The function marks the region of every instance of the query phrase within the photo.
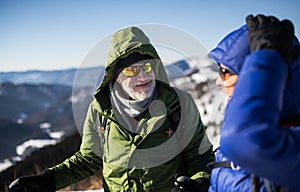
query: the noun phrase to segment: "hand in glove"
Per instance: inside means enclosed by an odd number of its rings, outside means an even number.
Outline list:
[[[250,15],[246,17],[247,26],[249,33],[249,39],[251,51],[254,51],[264,49],[268,49],[277,51],[284,59],[288,64],[295,58],[292,58],[294,54],[293,46],[294,32],[294,27],[291,21],[287,20],[279,21],[276,17],[272,16],[257,15],[257,16]]]
[[[194,180],[186,176],[177,174],[175,177],[175,185],[176,187],[172,189],[172,192],[207,192],[210,185],[210,181],[206,179],[199,178],[199,179]]]
[[[55,192],[55,182],[53,174],[49,170],[45,170],[40,174],[33,176],[23,176],[15,180],[10,184],[9,189],[10,192],[42,192],[40,191],[47,192]]]

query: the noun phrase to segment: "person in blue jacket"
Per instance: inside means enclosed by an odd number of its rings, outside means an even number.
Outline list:
[[[208,56],[214,60],[218,64],[220,77],[216,81],[217,85],[222,86],[224,92],[227,97],[229,103],[233,94],[235,86],[237,82],[241,69],[243,63],[247,55],[251,53],[250,48],[248,41],[248,33],[247,26],[245,25],[240,28],[230,33],[223,38],[217,46],[210,52]],[[256,183],[253,184],[260,186],[259,188],[261,192],[265,192],[268,191],[264,182],[268,182],[268,185],[272,185],[269,181],[262,178],[258,178],[254,177],[251,173],[246,171],[239,166],[234,164],[231,160],[224,156],[225,155],[218,148],[216,151],[216,162],[209,164],[212,169],[210,192],[238,192],[242,191],[244,192],[252,190],[252,185],[253,178]]]
[[[300,71],[299,42],[295,42],[293,25],[289,20],[280,21],[275,17],[260,15],[254,17],[251,15],[246,18],[247,26],[249,33],[249,42],[252,53],[246,59],[244,63],[231,101],[228,105],[226,110],[224,119],[225,123],[222,128],[220,150],[235,163],[241,166],[248,171],[267,178],[278,184],[289,187],[293,191],[300,191],[300,84]],[[240,118],[235,118],[238,113]]]
[[[223,126],[221,132],[221,144],[216,153],[216,163],[212,164],[213,169],[211,179],[211,186],[209,191],[279,191],[289,188],[293,191],[300,191],[296,173],[300,174],[299,167],[299,130],[299,126],[300,90],[299,59],[295,61],[295,45],[299,46],[298,40],[294,36],[293,25],[288,21],[280,22],[276,17],[266,17],[260,14],[256,17],[251,16],[247,17],[247,25],[231,33],[224,38],[215,49],[210,52],[209,56],[219,64],[220,76],[217,83],[223,86],[225,92],[231,99],[226,110]],[[284,168],[284,162],[296,170],[285,170],[287,175],[283,176],[277,167]],[[282,140],[281,144],[277,137],[287,138]],[[287,132],[281,136],[277,131]],[[291,157],[285,156],[286,149]],[[275,110],[276,103],[281,106]],[[284,54],[285,61],[279,56]],[[290,65],[291,57],[294,62]],[[277,90],[280,85],[284,88]],[[279,74],[284,73],[285,77]],[[289,81],[285,80],[289,76]],[[262,118],[267,120],[262,122]],[[265,169],[266,165],[270,169]],[[257,110],[252,111],[253,107]],[[249,45],[248,36],[250,40]]]

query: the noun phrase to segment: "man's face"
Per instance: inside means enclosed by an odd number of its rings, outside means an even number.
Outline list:
[[[153,66],[150,62],[146,61],[142,61],[131,65],[120,72],[116,81],[120,84],[123,89],[128,96],[133,99],[139,101],[143,100],[151,96],[154,91],[155,87],[155,75]]]
[[[235,74],[230,72],[224,65],[220,64],[219,68],[220,72],[220,76],[217,78],[216,83],[218,85],[223,87],[223,90],[227,97],[227,100],[230,100],[233,94],[235,85],[238,79],[238,75]]]

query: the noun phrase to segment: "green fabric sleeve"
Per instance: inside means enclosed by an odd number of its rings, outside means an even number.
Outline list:
[[[190,163],[188,164],[189,176],[193,179],[201,178],[208,179],[209,179],[210,175],[210,171],[208,167],[207,166],[208,163],[215,161],[214,153],[213,152],[211,143],[209,141],[205,132],[204,126],[202,124],[201,119],[199,119],[199,125],[195,134],[195,135],[192,140],[188,146],[184,151],[186,162]]]
[[[95,120],[95,112],[91,105],[88,110],[87,116],[84,124],[83,131],[82,142],[80,147],[80,151],[76,153],[62,163],[48,169],[53,172],[55,179],[56,189],[60,189],[67,186],[82,180],[94,174],[103,167],[102,160],[100,157],[100,141]]]
[[[189,95],[186,100],[184,109],[182,110],[183,114],[183,120],[185,126],[183,130],[184,131],[183,135],[186,135],[185,138],[192,138],[188,145],[185,147],[184,152],[185,161],[187,162],[188,166],[188,173],[190,178],[195,179],[200,178],[209,179],[210,175],[210,171],[206,164],[215,161],[215,157],[213,151],[213,147],[211,143],[208,138],[197,107],[193,99]],[[191,133],[193,136],[188,135]]]
[[[71,157],[67,159],[62,163],[51,168],[49,170],[53,172],[55,179],[56,189],[60,189],[65,187],[82,180],[91,176],[101,169],[101,165],[99,159],[99,157],[97,156],[92,157],[92,154],[88,157],[83,156],[81,152],[79,151]]]

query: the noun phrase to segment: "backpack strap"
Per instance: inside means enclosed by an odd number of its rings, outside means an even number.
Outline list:
[[[168,117],[171,123],[170,129],[174,132],[176,131],[180,121],[181,115],[181,107],[180,107],[177,109],[168,116],[170,117]]]
[[[99,131],[103,134],[106,129],[106,127],[108,123],[108,118],[107,117],[103,115],[98,113],[98,118],[100,127],[99,125]]]
[[[240,170],[241,168],[242,167],[233,164],[232,161],[230,161],[226,160],[228,161],[223,161],[217,162],[215,161],[207,164],[207,165],[210,169],[219,168],[229,168],[235,170]],[[263,179],[263,184],[268,192],[289,192],[289,189],[285,187],[276,185],[265,178],[261,178]],[[259,192],[261,188],[260,178],[253,174],[251,174],[251,180],[252,192]]]
[[[260,185],[259,178],[260,177],[258,177],[253,174],[251,174],[252,184],[252,192],[259,192],[261,187]]]
[[[210,169],[217,168],[230,168],[234,170],[240,170],[241,168],[240,166],[236,165],[231,161],[230,161],[226,160],[228,161],[224,161],[216,162],[216,161],[208,163],[207,165]]]
[[[240,170],[241,168],[240,166],[236,165],[234,165],[232,161],[230,161],[226,160],[228,161],[212,162],[206,165],[211,169],[218,168],[230,168],[234,170]],[[261,186],[260,185],[259,178],[257,177],[253,174],[251,174],[251,178],[252,182],[251,187],[252,185],[252,192],[259,192]]]
[[[211,162],[207,164],[207,168],[208,167],[211,169],[218,168],[222,168],[220,167],[225,168],[231,168],[230,161],[223,161],[219,162],[213,161],[215,162]]]

